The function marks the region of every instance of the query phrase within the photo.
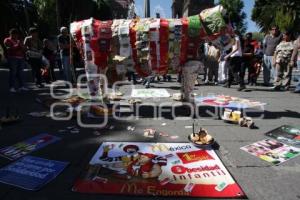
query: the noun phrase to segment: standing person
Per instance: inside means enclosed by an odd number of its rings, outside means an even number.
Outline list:
[[[203,79],[201,79],[205,82],[206,82],[208,75],[208,66],[206,62],[207,62],[208,52],[209,48],[209,44],[207,42],[205,43],[200,47],[202,48],[199,48],[199,51],[203,51],[198,53],[204,54],[203,55],[204,70]]]
[[[43,65],[42,58],[42,53],[43,47],[42,43],[39,38],[38,30],[35,28],[33,27],[29,29],[29,33],[30,35],[25,38],[24,43],[24,44],[26,48],[26,53],[28,60],[28,61],[31,66],[33,71],[33,75],[35,76],[36,86],[40,88],[43,88],[44,86],[42,83],[41,70]]]
[[[252,37],[252,33],[250,32],[246,34],[246,37],[243,43],[243,51],[241,68],[240,73],[240,86],[239,90],[241,91],[245,89],[246,89],[244,81],[244,78],[246,70],[247,68],[249,74],[253,73],[253,69],[251,65],[252,65],[254,54],[254,45],[251,43],[253,42]]]
[[[58,35],[58,46],[59,46],[61,62],[64,73],[64,75],[65,81],[72,82],[71,68],[70,59],[70,37],[68,33],[68,29],[65,27],[61,27],[60,30],[60,35]]]
[[[5,47],[7,51],[7,57],[10,70],[9,77],[9,84],[10,92],[16,92],[16,78],[18,79],[19,85],[19,90],[22,91],[27,91],[28,89],[24,87],[23,70],[25,66],[24,53],[24,47],[22,42],[19,38],[19,32],[15,29],[11,29],[9,32],[9,37],[5,38],[4,43]]]
[[[240,72],[241,68],[241,60],[242,54],[241,41],[239,35],[238,37],[238,33],[237,33],[231,37],[235,38],[234,39],[234,44],[233,44],[231,52],[227,55],[224,58],[225,61],[229,61],[228,78],[227,83],[223,86],[229,88],[230,88],[234,80],[236,80],[239,82],[240,82],[238,79],[238,73]],[[240,88],[237,90],[240,90],[241,86],[240,84]]]
[[[206,60],[206,64],[208,68],[208,79],[204,82],[208,84],[213,82],[216,86],[218,83],[218,61],[220,57],[220,50],[215,47],[212,43],[208,43],[208,50]]]
[[[299,75],[300,71],[300,35],[299,35],[297,40],[295,41],[294,46],[293,52],[291,60],[291,66],[295,66],[296,63],[297,67],[298,73],[297,77],[298,83],[294,91],[296,93],[300,93],[300,73]]]
[[[43,54],[45,57],[49,62],[49,73],[47,77],[47,82],[51,82],[56,80],[55,75],[54,69],[55,67],[55,52],[51,46],[51,44],[50,40],[46,39],[44,39],[43,42]]]
[[[127,19],[135,19],[136,17],[136,12],[135,1],[133,0],[129,0],[128,7]]]
[[[250,85],[255,85],[255,87],[257,83],[257,79],[259,76],[261,69],[263,57],[262,42],[259,42],[256,48],[255,49],[254,55],[253,62],[251,66],[251,70],[249,70],[249,75],[248,77],[249,81],[248,81]]]
[[[283,39],[278,45],[275,50],[273,61],[274,64],[276,68],[277,74],[276,72],[277,75],[275,83],[274,90],[279,90],[283,87],[285,90],[289,90],[290,85],[293,66],[292,63],[292,54],[294,49],[294,45],[292,40],[291,39],[292,35],[291,31],[285,31],[283,35]]]
[[[271,29],[270,34],[265,37],[264,39],[264,43],[263,47],[264,51],[264,56],[263,60],[264,64],[263,73],[264,84],[265,86],[269,86],[270,84],[270,80],[272,77],[275,82],[276,72],[275,74],[276,71],[273,65],[272,61],[276,47],[280,42],[282,38],[282,35],[279,30],[277,26],[273,26]]]
[[[226,48],[222,49],[221,52],[220,57],[218,61],[219,62],[218,77],[218,83],[223,84],[227,82],[228,78],[228,61],[224,61],[226,60],[224,59],[227,54],[231,52],[231,50]]]

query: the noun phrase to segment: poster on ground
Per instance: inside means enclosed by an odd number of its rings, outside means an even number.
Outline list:
[[[300,148],[300,126],[297,127],[295,126],[284,125],[280,127],[270,131],[266,133],[266,135],[286,144]]]
[[[237,97],[234,97],[226,95],[212,95],[210,96],[199,96],[195,97],[195,102],[199,104],[204,105],[215,107],[237,108],[244,109],[256,107],[261,107],[266,105],[266,103],[264,103],[257,101],[245,99]]]
[[[36,136],[35,136],[24,141],[18,143],[11,146],[5,147],[0,149],[0,156],[7,158],[11,160],[15,160],[26,155],[31,153],[32,152],[42,148],[61,139],[61,138],[52,135],[46,134],[40,134]]]
[[[73,191],[84,193],[92,193],[153,196],[183,196],[196,197],[219,198],[240,198],[245,196],[245,194],[224,166],[221,161],[213,150],[202,150],[195,147],[189,143],[147,143],[125,142],[104,142],[99,148],[89,163],[81,177],[74,184]]]
[[[169,92],[165,89],[133,89],[131,95],[132,98],[166,98],[170,97],[170,96]]]
[[[26,156],[16,161],[11,164],[0,169],[0,182],[21,188],[28,190],[34,190],[34,191],[39,189],[57,177],[63,170],[68,164],[67,162],[63,162],[45,159],[37,157],[30,156]]]
[[[240,148],[243,150],[261,159],[271,163],[274,164],[280,164],[295,157],[300,155],[300,149],[298,148],[286,145],[276,140],[272,139],[264,139],[266,140],[259,141],[249,145]]]

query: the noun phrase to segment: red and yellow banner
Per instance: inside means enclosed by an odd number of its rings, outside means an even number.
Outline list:
[[[105,142],[100,147],[89,163],[88,167],[82,176],[75,183],[73,190],[77,192],[88,193],[120,194],[127,195],[172,196],[183,196],[213,198],[243,198],[245,194],[229,173],[213,150],[202,150],[195,147],[189,143],[149,143]]]

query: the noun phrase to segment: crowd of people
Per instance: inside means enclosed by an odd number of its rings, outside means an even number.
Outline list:
[[[9,91],[13,93],[20,91],[27,91],[28,89],[24,82],[24,69],[29,63],[36,86],[39,88],[44,88],[44,82],[49,83],[56,81],[55,68],[59,68],[63,76],[62,79],[66,81],[73,82],[72,73],[75,69],[71,66],[70,51],[70,40],[67,27],[63,27],[60,29],[60,33],[54,41],[46,38],[41,40],[39,36],[39,32],[37,28],[33,27],[28,30],[28,35],[23,41],[18,30],[14,28],[10,30],[9,35],[4,41],[5,56],[10,70],[9,77]],[[76,59],[76,55],[74,54],[71,59]]]
[[[292,31],[284,31],[281,33],[277,26],[273,26],[262,42],[254,40],[252,33],[248,33],[243,37],[237,31],[232,37],[232,44],[227,46],[231,48],[218,49],[213,43],[207,43],[203,46],[201,59],[205,67],[203,80],[204,84],[213,85],[221,85],[228,88],[235,84],[239,84],[238,91],[242,91],[246,89],[246,85],[257,85],[257,78],[263,70],[263,85],[279,91],[290,89],[293,68],[297,67],[299,74],[300,66],[300,36],[294,41]],[[11,29],[9,33],[9,37],[5,38],[4,45],[7,59],[10,71],[9,80],[9,88],[10,92],[24,91],[28,90],[24,82],[24,78],[23,71],[27,62],[31,67],[32,73],[37,87],[44,88],[43,82],[49,83],[57,79],[55,73],[54,68],[59,68],[64,80],[70,82],[74,82],[75,73],[74,66],[78,65],[82,62],[79,55],[78,51],[71,41],[66,27],[61,27],[60,32],[56,39],[58,44],[48,39],[40,40],[37,28],[29,28],[28,35],[23,42],[17,29]],[[143,82],[147,89],[150,87],[150,83],[154,81],[156,77],[152,76],[145,78]],[[298,74],[294,80],[298,82],[294,92],[300,94],[300,75]],[[135,85],[137,82],[135,72],[128,72],[128,79],[133,81]],[[171,75],[166,75],[162,78],[166,81],[171,81]],[[70,48],[74,48],[75,56],[70,57]],[[180,74],[177,81],[181,81]],[[245,81],[245,74],[249,75],[247,76]]]
[[[223,49],[221,52],[211,44],[207,44],[207,51],[204,62],[207,69],[207,79],[205,79],[205,83],[210,84],[213,80],[215,85],[224,84],[224,87],[230,88],[233,83],[239,84],[238,92],[246,89],[245,78],[246,71],[248,70],[248,84],[253,85],[257,85],[257,79],[261,71],[263,71],[263,86],[271,86],[273,90],[289,90],[291,82],[293,68],[297,66],[298,72],[300,68],[300,47],[299,49],[300,37],[294,41],[292,31],[284,31],[281,33],[277,26],[274,26],[266,36],[262,42],[257,41],[252,39],[252,33],[248,33],[242,38],[238,32],[233,37],[234,41],[231,49]],[[300,91],[300,78],[298,73],[295,80],[299,82],[294,92],[299,93]]]
[[[219,49],[211,42],[205,44],[200,49],[198,58],[202,61],[205,67],[202,81],[207,85],[223,85],[223,87],[229,88],[235,84],[239,84],[238,91],[247,90],[246,85],[255,86],[259,84],[257,80],[262,71],[263,81],[261,85],[268,87],[276,91],[286,91],[290,90],[293,68],[296,67],[297,71],[294,81],[298,82],[296,88],[292,91],[300,94],[300,35],[297,40],[293,40],[293,35],[291,31],[282,31],[281,33],[277,26],[273,26],[268,34],[264,38],[262,41],[255,40],[251,32],[247,33],[243,36],[236,32],[232,37],[232,44],[227,46],[229,48]],[[151,81],[152,82],[161,80],[159,76],[151,76],[144,79],[143,84],[149,89]],[[170,81],[169,74],[162,77],[164,81]],[[178,77],[178,82],[182,82],[180,73]],[[135,79],[133,83],[138,83]],[[198,80],[195,84],[199,84]]]

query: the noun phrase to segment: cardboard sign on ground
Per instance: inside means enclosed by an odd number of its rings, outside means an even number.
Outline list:
[[[31,153],[32,152],[42,148],[61,139],[61,138],[52,135],[46,134],[40,134],[36,136],[28,139],[24,141],[18,143],[11,146],[10,146],[0,149],[0,156],[7,158],[11,160],[15,160],[26,155]]]
[[[213,150],[202,150],[195,147],[189,143],[148,143],[126,142],[105,142],[100,147],[91,160],[86,170],[82,175],[75,183],[73,190],[77,192],[86,193],[92,193],[132,195],[161,196],[182,196],[199,197],[222,198],[240,198],[246,195],[232,177],[221,161]]]
[[[300,148],[300,126],[296,127],[294,126],[284,125],[280,127],[270,131],[266,133],[266,135],[286,144]]]
[[[274,164],[280,164],[295,157],[300,155],[300,149],[290,146],[284,144],[276,140],[270,139],[264,139],[266,140],[259,141],[249,145],[242,147],[241,149],[261,159]]]
[[[44,159],[37,157],[30,156],[26,156],[17,161],[10,164],[0,169],[0,182],[28,190],[38,190],[46,184],[58,176],[68,164],[67,162],[63,162],[51,160]]]
[[[219,107],[234,108],[244,109],[256,107],[261,107],[267,104],[257,101],[245,99],[237,97],[234,97],[226,95],[212,95],[210,96],[199,96],[195,97],[195,102],[199,104],[215,107]]]
[[[170,96],[169,92],[165,89],[133,89],[131,95],[132,98],[166,98],[170,97]]]

